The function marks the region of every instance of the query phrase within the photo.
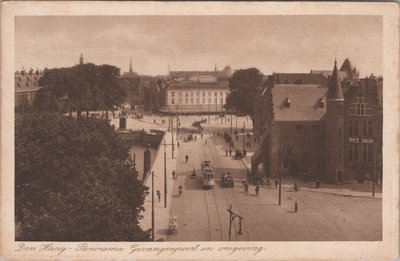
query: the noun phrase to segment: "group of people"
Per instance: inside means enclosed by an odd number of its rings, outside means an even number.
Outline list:
[[[249,191],[248,192],[249,188],[249,184],[247,180],[246,179],[242,179],[242,184],[244,188],[244,191],[247,195]],[[258,183],[255,187],[255,193],[257,197],[259,194],[259,188],[260,190]]]

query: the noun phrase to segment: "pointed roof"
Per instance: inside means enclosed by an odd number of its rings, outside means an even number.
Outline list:
[[[343,63],[341,67],[340,66],[340,71],[344,71],[347,72],[349,78],[352,78],[353,74],[353,67],[349,59],[347,58],[346,58]]]
[[[327,100],[344,100],[344,95],[343,97],[342,89],[340,81],[340,79],[337,68],[337,62],[335,58],[335,60],[334,67],[332,76],[330,79],[329,89],[328,91]]]
[[[133,73],[132,64],[132,57],[130,57],[130,62],[129,73]]]

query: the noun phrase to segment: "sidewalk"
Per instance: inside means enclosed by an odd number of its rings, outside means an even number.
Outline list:
[[[154,171],[154,195],[155,237],[156,240],[162,238],[166,239],[169,222],[170,213],[172,197],[173,193],[174,181],[171,174],[176,165],[176,161],[178,157],[178,149],[175,143],[174,158],[172,160],[172,152],[171,145],[166,145],[166,153],[167,187],[167,208],[164,208],[164,148],[162,144],[157,156],[156,154],[151,156],[155,158],[151,171]],[[152,221],[151,201],[152,197],[151,184],[152,180],[150,175],[144,184],[149,188],[149,194],[147,195],[143,206],[145,209],[142,214],[144,218],[140,221],[140,225],[144,231],[145,230],[151,229]],[[171,132],[166,132],[164,137],[167,144],[171,144]],[[158,189],[161,193],[161,200],[159,203],[156,193]],[[175,133],[174,134],[174,138],[176,138]]]

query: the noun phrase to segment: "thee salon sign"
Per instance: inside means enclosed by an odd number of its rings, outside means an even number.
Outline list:
[[[374,141],[373,139],[369,138],[348,138],[349,143],[373,143]]]

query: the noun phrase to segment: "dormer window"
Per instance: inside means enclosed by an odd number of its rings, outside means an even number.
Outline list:
[[[324,108],[326,103],[326,100],[324,98],[320,98],[318,105],[319,105],[319,108]]]
[[[284,104],[285,102],[285,106],[286,108],[290,108],[290,106],[291,102],[289,98],[288,97],[286,98]]]

